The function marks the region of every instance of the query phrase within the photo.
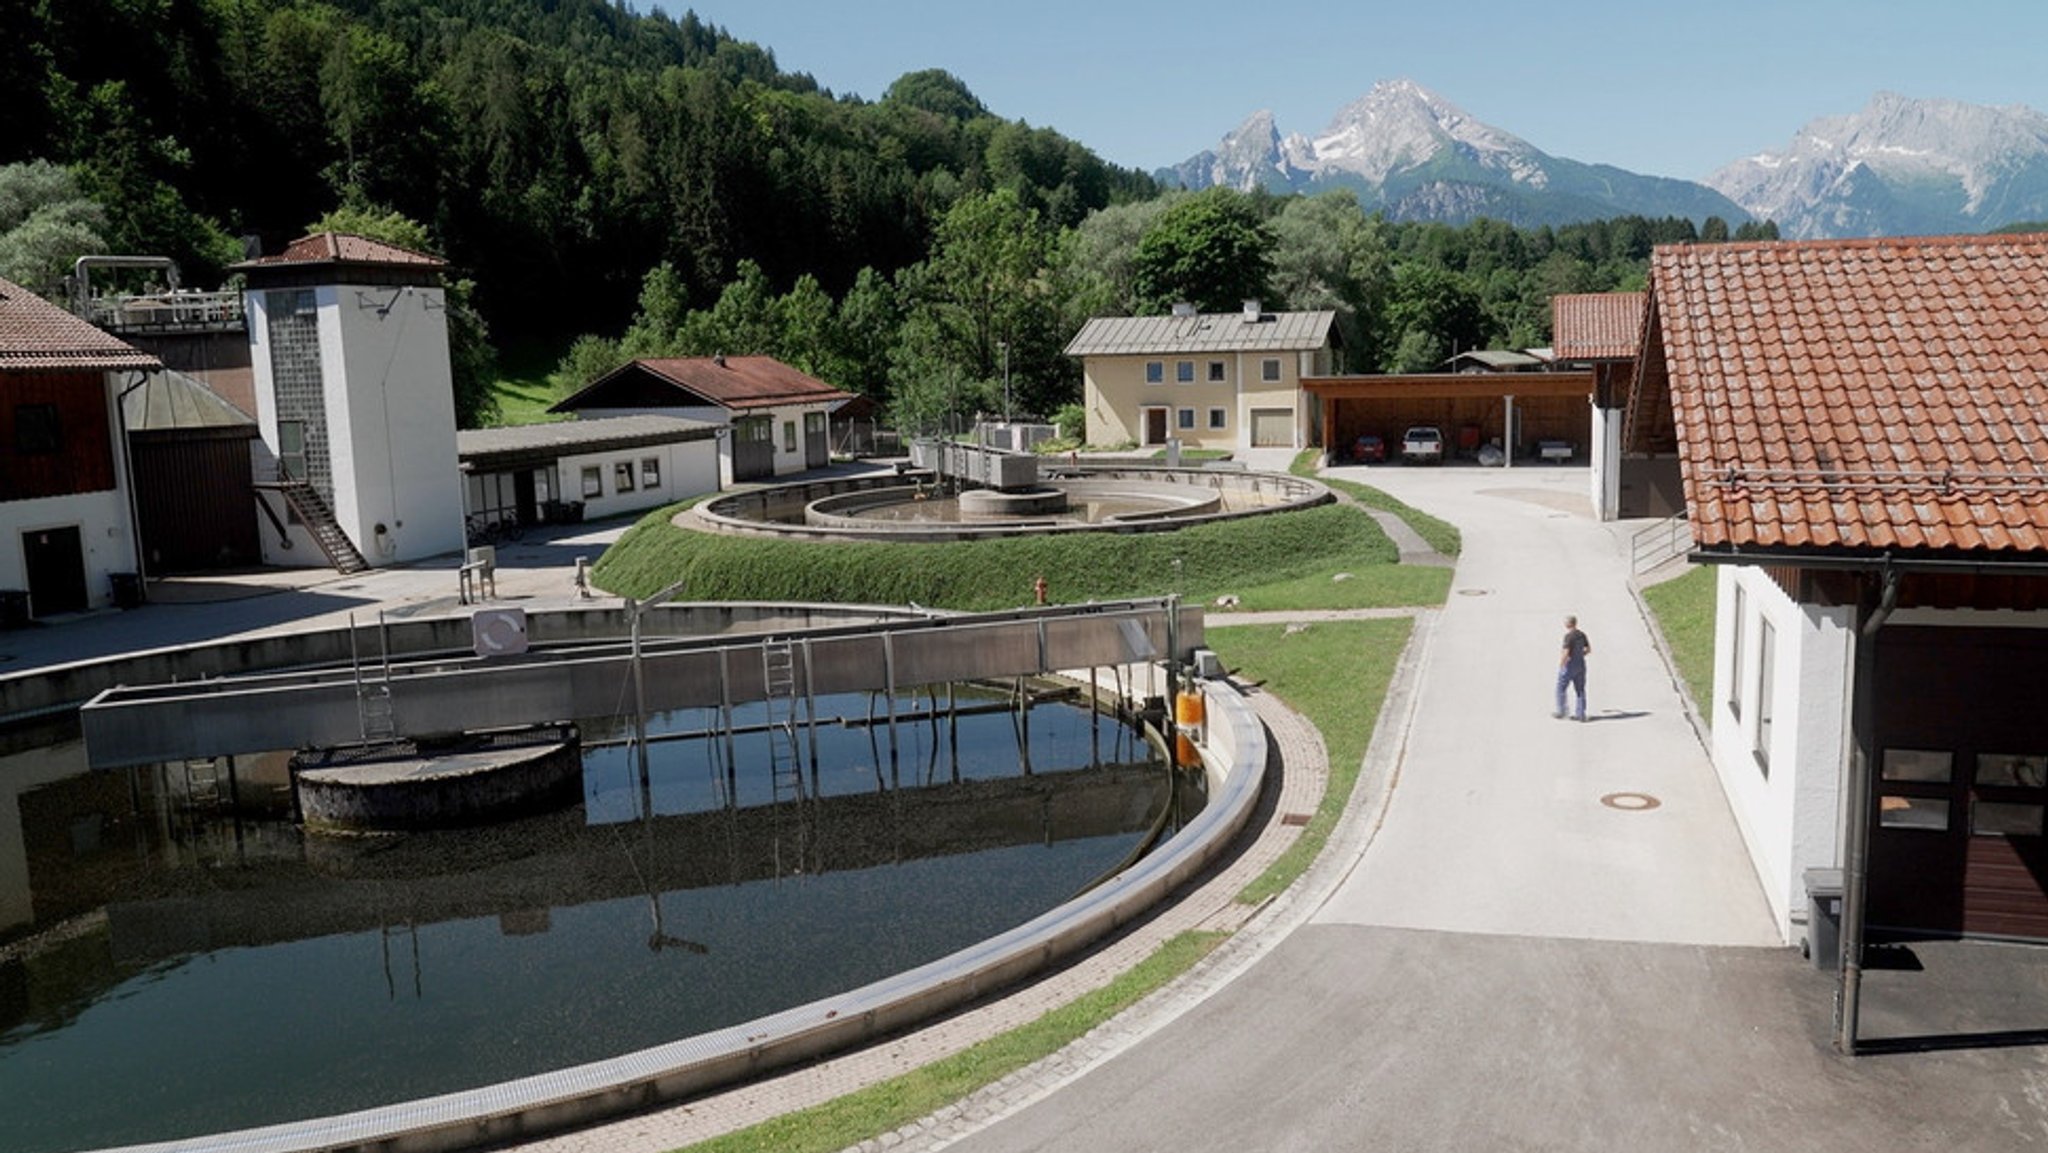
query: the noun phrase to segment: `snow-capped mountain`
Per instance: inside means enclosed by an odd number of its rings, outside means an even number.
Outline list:
[[[1702,185],[1553,157],[1512,134],[1480,122],[1446,100],[1409,80],[1377,83],[1366,96],[1340,110],[1327,127],[1313,138],[1297,134],[1282,135],[1271,112],[1258,112],[1225,137],[1219,146],[1157,174],[1163,182],[1196,188],[1220,184],[1246,190],[1311,191],[1338,186],[1352,187],[1368,207],[1384,208],[1391,217],[1461,221],[1484,215],[1522,225],[1555,224],[1627,214],[1703,218],[1715,214],[1733,223],[1748,217],[1735,203]]]
[[[1879,94],[1857,114],[1810,120],[1784,152],[1766,152],[1730,163],[1705,182],[1756,215],[1777,220],[1782,236],[1803,238],[1981,232],[2016,222],[2048,219],[2048,116],[2024,106],[1989,107],[1939,99],[1913,99],[1887,92]]]

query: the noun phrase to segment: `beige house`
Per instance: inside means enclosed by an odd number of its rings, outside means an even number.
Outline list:
[[[1064,351],[1083,362],[1087,442],[1099,445],[1133,442],[1142,446],[1163,445],[1172,437],[1191,448],[1302,447],[1319,441],[1319,408],[1308,400],[1301,384],[1303,377],[1329,374],[1334,368],[1334,312],[1267,313],[1253,300],[1238,314],[1198,314],[1183,305],[1170,316],[1099,318],[1089,321]]]

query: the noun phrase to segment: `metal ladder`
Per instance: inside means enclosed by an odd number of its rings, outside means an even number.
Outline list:
[[[350,616],[351,659],[358,705],[361,738],[365,743],[389,741],[395,738],[397,729],[392,696],[389,639],[383,635],[384,621],[380,611],[378,625],[380,633],[380,662],[367,677],[357,646],[354,617]]]
[[[771,638],[763,642],[762,651],[766,708],[775,801],[779,806],[783,801],[800,802],[806,797],[796,723],[798,690],[796,685],[794,647],[788,639]]]

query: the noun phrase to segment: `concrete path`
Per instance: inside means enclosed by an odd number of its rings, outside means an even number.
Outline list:
[[[1324,910],[1323,922],[1476,932],[1711,944],[1778,944],[1732,817],[1628,584],[1626,540],[1588,514],[1585,469],[1472,470],[1374,468],[1364,479],[1462,527],[1465,549],[1423,671],[1400,773],[1384,828],[1355,874]],[[1591,640],[1588,723],[1553,720],[1552,697],[1566,613],[1575,613]]]

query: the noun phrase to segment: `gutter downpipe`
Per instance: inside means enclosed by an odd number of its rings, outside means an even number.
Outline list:
[[[1844,1055],[1856,1055],[1868,888],[1868,861],[1873,782],[1871,761],[1876,749],[1873,692],[1877,635],[1897,606],[1900,574],[1886,557],[1880,573],[1881,591],[1876,605],[1859,627],[1854,663],[1852,714],[1853,745],[1850,757],[1844,850],[1845,877],[1840,932],[1840,980],[1835,1003],[1835,1048]]]
[[[129,428],[126,421],[125,404],[127,396],[147,384],[153,373],[137,369],[136,380],[118,393],[115,408],[119,431],[120,447],[130,525],[130,537],[133,550],[138,589],[146,600],[147,574],[146,559],[140,534],[140,520]]]

